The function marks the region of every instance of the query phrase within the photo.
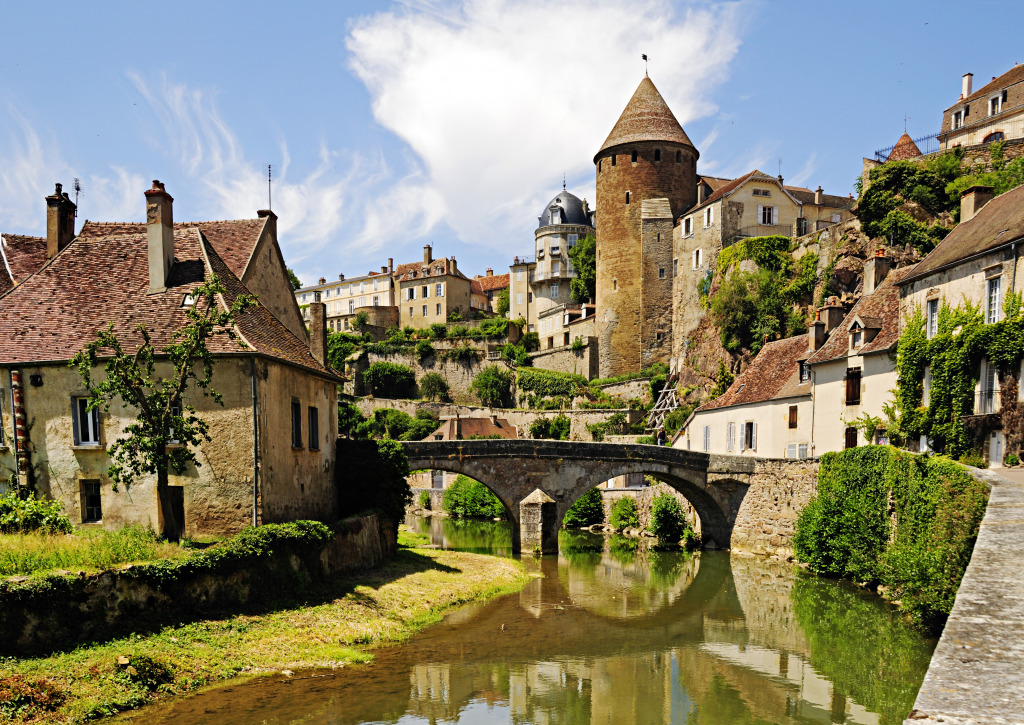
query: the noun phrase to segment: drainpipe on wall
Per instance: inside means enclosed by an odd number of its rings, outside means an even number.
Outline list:
[[[255,355],[250,358],[251,380],[251,390],[253,414],[253,437],[254,441],[253,452],[253,502],[252,523],[254,527],[260,524],[258,513],[259,491],[258,483],[259,479],[259,433],[256,364]]]
[[[12,392],[12,403],[14,418],[14,438],[17,463],[17,484],[19,488],[28,481],[29,461],[27,448],[28,432],[23,401],[23,394],[21,378],[21,371],[13,368],[10,372],[10,380]]]
[[[19,452],[20,450],[16,423],[17,417],[17,411],[15,405],[13,379],[13,371],[8,368],[9,378],[9,386],[12,393],[10,402],[12,427],[12,446],[16,461],[19,461]],[[13,473],[13,483],[15,488],[20,488],[20,478],[17,464]]]
[[[1011,286],[1010,291],[1011,293],[1015,292],[1015,283],[1017,267],[1018,258],[1017,251],[1017,242],[1013,242],[1011,246],[1013,254],[1013,271],[1011,281]]]

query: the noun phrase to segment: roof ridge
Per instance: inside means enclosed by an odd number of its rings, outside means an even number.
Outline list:
[[[646,74],[636,89],[604,142],[595,156],[594,161],[606,150],[612,147],[624,144],[647,141],[664,141],[689,146],[699,158],[699,153],[651,79]]]

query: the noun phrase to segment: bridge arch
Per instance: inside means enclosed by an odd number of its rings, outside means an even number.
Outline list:
[[[626,473],[646,473],[656,476],[681,492],[694,507],[701,518],[703,532],[720,546],[728,547],[739,504],[722,495],[722,484],[717,480],[709,480],[709,468],[722,468],[720,461],[706,453],[644,445],[513,439],[509,440],[435,441],[408,442],[403,444],[411,469],[433,469],[461,473],[479,481],[495,493],[508,510],[513,522],[513,548],[520,551],[524,538],[545,553],[557,552],[557,530],[567,510],[578,497],[603,481]],[[729,469],[740,474],[753,471],[753,461],[748,458],[729,457]],[[524,520],[524,511],[532,511]]]

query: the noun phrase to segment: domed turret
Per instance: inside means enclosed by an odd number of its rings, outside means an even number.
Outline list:
[[[546,205],[538,217],[538,228],[560,224],[583,225],[592,226],[591,212],[585,203],[573,194],[568,192],[563,190]]]

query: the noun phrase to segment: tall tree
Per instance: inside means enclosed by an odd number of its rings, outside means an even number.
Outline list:
[[[77,368],[89,393],[88,409],[108,411],[116,398],[136,414],[136,419],[122,430],[122,435],[107,449],[110,460],[108,472],[115,490],[122,484],[128,490],[142,474],[156,474],[163,535],[170,540],[179,539],[183,522],[177,520],[168,480],[170,467],[180,475],[189,463],[199,465],[194,448],[204,441],[210,441],[209,426],[182,397],[187,390],[194,389],[223,406],[222,395],[212,388],[214,358],[208,344],[211,339],[222,335],[234,339],[233,323],[237,315],[255,303],[255,297],[240,294],[228,310],[221,308],[217,298],[226,291],[218,277],[214,277],[191,292],[192,305],[186,308],[186,324],[172,334],[171,342],[159,352],[154,348],[149,331],[141,324],[136,327],[142,342],[127,350],[116,334],[112,322],[71,359],[68,366]],[[102,379],[94,379],[94,369],[102,363],[105,374]]]
[[[300,289],[303,285],[295,273],[291,268],[286,268],[290,283],[293,291]]]
[[[577,276],[571,280],[570,289],[570,294],[573,301],[581,303],[592,302],[596,296],[596,239],[591,233],[577,242],[568,252]]]

